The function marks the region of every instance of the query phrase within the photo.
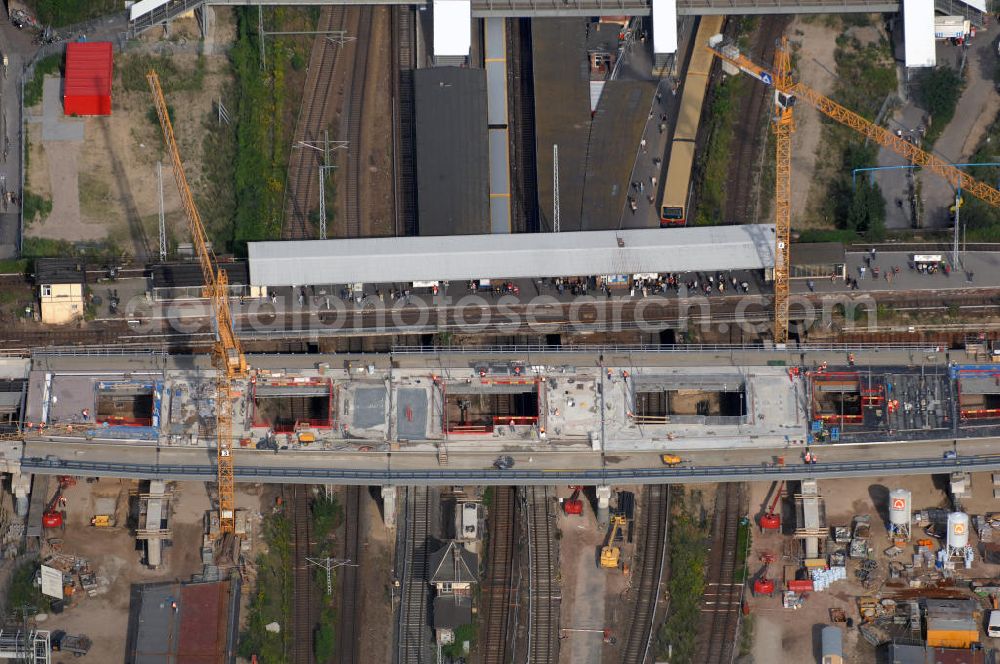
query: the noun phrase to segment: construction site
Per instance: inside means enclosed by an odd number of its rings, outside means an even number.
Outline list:
[[[4,581],[0,658],[49,664],[73,657],[134,663],[394,664],[859,662],[988,664],[1000,648],[1000,369],[995,312],[1000,272],[990,235],[1000,197],[987,155],[1000,109],[987,7],[977,2],[702,3],[626,0],[613,8],[583,0],[554,5],[454,0],[375,6],[269,1],[252,8],[189,0],[143,0],[86,24],[47,26],[45,3],[12,1],[0,31],[3,152],[0,165],[0,255],[18,260],[0,278],[0,581]]]

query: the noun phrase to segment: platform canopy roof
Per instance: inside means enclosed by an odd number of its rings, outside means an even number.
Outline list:
[[[249,243],[250,284],[269,287],[321,284],[378,283],[506,278],[512,279],[773,268],[774,264],[773,246],[775,237],[773,224],[732,226],[526,234],[513,234],[253,242]]]

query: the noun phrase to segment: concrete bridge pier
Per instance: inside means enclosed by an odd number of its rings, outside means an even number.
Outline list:
[[[612,490],[611,486],[607,485],[598,485],[595,490],[597,501],[597,520],[599,527],[605,527],[609,522],[609,509]]]
[[[11,488],[15,504],[15,511],[18,516],[26,519],[29,507],[30,489],[32,480],[32,474],[23,473],[18,470],[11,473]]]
[[[653,64],[654,74],[663,75],[672,73],[664,69],[670,61],[670,56],[677,52],[678,32],[678,21],[676,0],[652,0]]]
[[[433,34],[433,61],[436,66],[460,66],[465,65],[471,51],[471,39],[472,19],[471,0],[432,0]]]
[[[383,517],[384,525],[388,528],[395,528],[396,524],[397,487],[393,486],[381,486],[381,494],[383,501]]]

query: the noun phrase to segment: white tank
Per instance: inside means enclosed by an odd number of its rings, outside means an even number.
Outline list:
[[[970,520],[968,514],[960,512],[953,512],[948,515],[947,522],[947,545],[949,549],[958,549],[966,547],[969,541],[969,536]]]
[[[909,526],[911,522],[911,491],[904,489],[892,489],[889,494],[889,519],[891,525],[898,526]]]

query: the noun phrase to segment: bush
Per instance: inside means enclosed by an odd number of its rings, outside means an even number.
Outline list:
[[[324,664],[332,659],[336,645],[334,624],[322,620],[314,634],[314,652],[317,662]]]
[[[104,15],[121,11],[123,5],[117,0],[26,0],[26,4],[32,7],[39,21],[44,25],[59,27],[81,22]]]
[[[318,497],[311,505],[313,539],[318,543],[324,542],[342,521],[342,511],[338,502],[334,498]]]
[[[147,112],[147,120],[152,124],[158,128],[160,127],[160,123],[158,114],[155,105],[152,105]],[[167,115],[172,125],[175,117],[173,106],[169,104],[167,106]]]
[[[25,189],[23,193],[23,211],[25,224],[29,225],[40,217],[44,220],[52,211],[52,200]]]
[[[256,13],[245,8],[238,11],[238,37],[230,53],[237,84],[235,183],[234,251],[245,254],[245,243],[249,241],[274,239],[280,231],[284,190],[286,159],[281,113],[284,95],[284,79],[283,60],[279,58],[273,41],[265,44],[271,69],[263,73],[260,68]]]
[[[263,662],[286,662],[287,646],[286,639],[290,632],[292,613],[293,576],[291,572],[292,564],[290,546],[291,522],[282,515],[273,515],[263,522],[263,535],[267,548],[267,553],[258,556],[257,564],[258,568],[257,583],[250,600],[245,631],[240,636],[238,651],[241,656],[248,659],[255,654]],[[273,621],[277,621],[283,630],[277,634],[267,632],[263,627]]]
[[[669,539],[671,575],[669,585],[670,606],[668,615],[658,634],[656,651],[659,658],[665,658],[668,651],[672,649],[672,661],[683,662],[693,661],[697,648],[697,628],[701,618],[701,604],[704,588],[707,559],[706,541],[708,534],[706,528],[696,520],[690,511],[684,510],[683,501],[677,500],[677,511],[672,515]]]
[[[928,113],[931,119],[931,124],[924,139],[927,147],[932,145],[952,119],[965,83],[956,71],[946,66],[940,66],[925,72],[919,80],[917,87],[917,98],[919,103]]]
[[[707,127],[709,138],[701,166],[700,192],[697,199],[696,225],[713,225],[725,222],[726,188],[730,163],[732,159],[730,150],[734,134],[734,127],[739,109],[738,102],[742,95],[746,93],[746,82],[744,77],[729,77],[716,88],[707,113]]]
[[[44,77],[51,74],[61,74],[63,62],[61,54],[53,54],[38,61],[35,65],[33,78],[26,82],[24,89],[24,106],[30,107],[42,102]]]
[[[14,572],[11,578],[6,607],[8,614],[16,615],[19,607],[33,607],[34,611],[39,612],[47,610],[47,601],[42,594],[39,586],[35,585],[34,581],[36,573],[39,568],[35,561],[29,561],[21,564]]]

